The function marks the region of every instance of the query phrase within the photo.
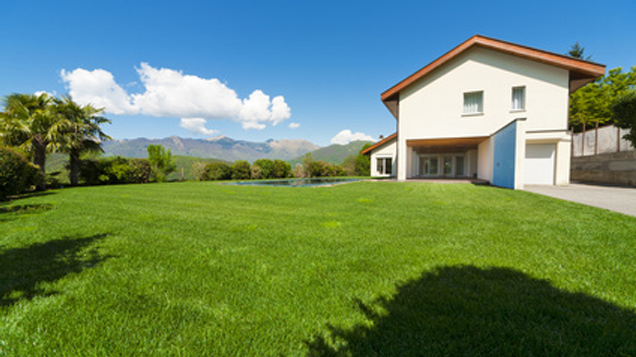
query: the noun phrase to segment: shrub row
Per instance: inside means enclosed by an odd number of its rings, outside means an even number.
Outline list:
[[[136,158],[130,159],[117,156],[116,157],[95,159],[86,159],[81,161],[79,172],[80,180],[89,185],[113,184],[126,183],[146,183],[150,181],[151,169],[148,159]]]
[[[298,177],[316,177],[339,176],[345,176],[345,172],[341,166],[320,161],[309,161],[293,172],[290,164],[281,160],[259,159],[251,165],[246,161],[240,160],[231,165],[221,162],[215,162],[207,164],[201,169],[195,169],[197,172],[197,179],[201,181],[218,180],[223,180],[276,179]]]
[[[202,170],[198,170],[197,179],[202,181],[215,180],[227,180],[232,179],[236,180],[259,179],[271,179],[292,177],[290,164],[281,160],[258,159],[251,166],[248,161],[240,160],[231,165],[221,162],[213,162],[206,165]]]
[[[39,168],[28,161],[24,155],[13,149],[6,147],[0,147],[0,201],[9,196],[20,194],[35,189],[41,183],[44,178]]]

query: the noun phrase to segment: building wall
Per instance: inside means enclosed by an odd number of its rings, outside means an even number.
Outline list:
[[[468,50],[440,68],[414,83],[400,92],[398,131],[398,152],[407,153],[406,140],[417,139],[490,136],[515,119],[525,118],[524,130],[537,132],[542,131],[567,130],[569,90],[569,71],[487,49],[477,47]],[[493,147],[489,139],[478,145],[477,172],[479,178],[492,181],[493,165]],[[483,115],[463,115],[464,92],[483,91]],[[525,86],[525,111],[512,111],[512,87]],[[398,179],[404,179],[412,173],[407,171],[411,159],[402,154],[398,159]],[[521,151],[525,153],[525,146]]]
[[[375,177],[392,176],[396,175],[397,162],[396,157],[397,143],[397,139],[394,139],[377,148],[372,151],[370,158],[370,175]],[[388,175],[378,174],[377,169],[377,158],[392,158],[392,174]]]
[[[567,70],[482,48],[475,48],[467,51],[440,68],[400,92],[399,113],[399,126],[400,140],[454,137],[488,136],[516,118],[523,117],[527,119],[526,130],[546,130],[567,129],[569,82],[569,74]],[[464,92],[483,91],[483,115],[462,115],[463,109]],[[512,87],[525,86],[526,106],[525,111],[511,111]]]

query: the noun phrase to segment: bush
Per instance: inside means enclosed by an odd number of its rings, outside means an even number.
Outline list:
[[[618,98],[612,108],[613,113],[613,117],[618,127],[629,130],[628,134],[624,135],[623,138],[631,142],[632,147],[636,148],[636,91],[633,91]]]
[[[250,179],[251,175],[250,165],[249,162],[243,160],[239,160],[234,163],[231,168],[232,172],[231,178],[237,180],[246,180]]]
[[[148,160],[141,158],[130,159],[129,164],[131,168],[130,177],[131,182],[136,183],[148,183],[149,181],[152,170]]]
[[[6,197],[22,193],[35,188],[44,179],[41,172],[38,167],[29,162],[22,154],[10,148],[4,147],[0,147],[0,199],[6,199]]]
[[[257,165],[251,165],[250,170],[250,175],[251,179],[260,179],[261,177],[261,167]]]
[[[309,162],[306,168],[306,175],[309,177],[320,177],[324,175],[325,167],[325,163],[321,161],[313,161]]]
[[[87,159],[81,160],[79,168],[79,177],[82,182],[89,185],[113,184],[126,183],[148,183],[151,173],[151,168],[147,159],[129,159],[117,156],[117,157],[97,159]]]
[[[345,172],[343,168],[339,165],[334,164],[324,163],[324,167],[323,169],[322,176],[332,177],[341,176],[345,176]]]
[[[206,180],[229,180],[232,176],[232,171],[229,165],[222,162],[213,162],[206,165],[205,170],[205,174],[204,176]]]
[[[275,178],[274,173],[274,163],[272,160],[268,159],[259,159],[254,162],[254,166],[258,166],[260,168],[260,172],[261,172],[260,178],[264,179],[268,179]]]
[[[286,178],[291,176],[291,165],[285,161],[279,160],[278,159],[273,161],[273,174],[274,178]]]
[[[206,179],[205,174],[205,170],[206,164],[207,163],[198,161],[194,163],[193,162],[192,167],[197,181],[203,181]]]

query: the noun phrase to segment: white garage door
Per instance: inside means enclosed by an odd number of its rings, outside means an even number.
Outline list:
[[[555,152],[555,144],[528,144],[526,147],[525,170],[525,184],[537,184],[554,185]]]

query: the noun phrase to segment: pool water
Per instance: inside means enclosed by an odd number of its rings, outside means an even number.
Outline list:
[[[263,186],[275,186],[298,187],[320,186],[341,183],[359,181],[359,179],[343,178],[305,178],[301,179],[272,180],[262,181],[249,181],[230,183],[236,185]]]

